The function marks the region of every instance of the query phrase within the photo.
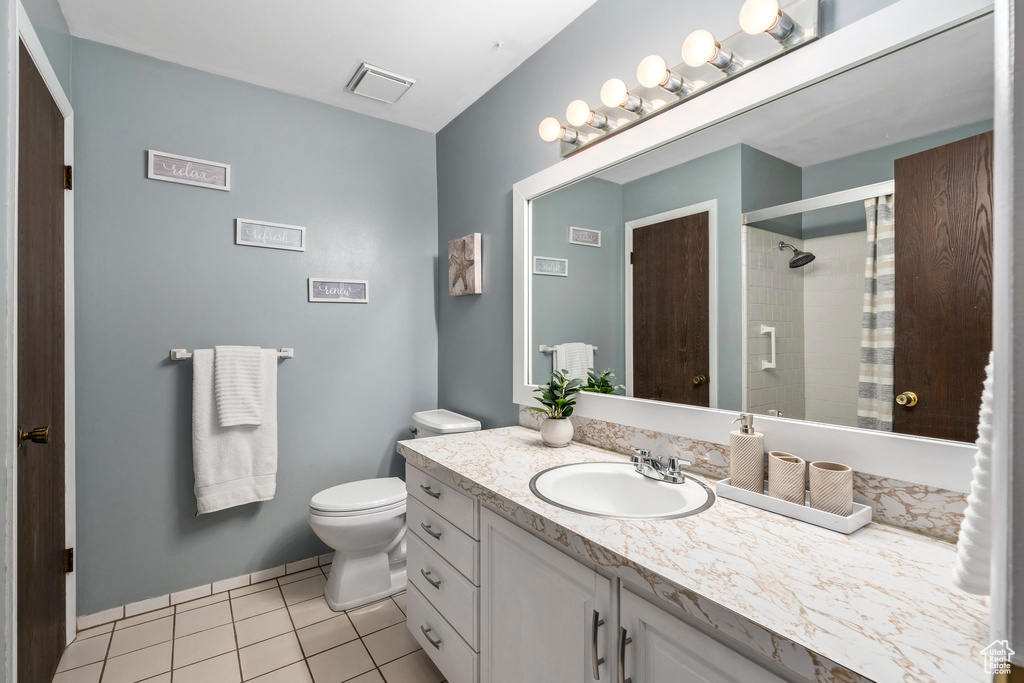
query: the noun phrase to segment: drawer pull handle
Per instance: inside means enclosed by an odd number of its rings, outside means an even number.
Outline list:
[[[626,646],[632,642],[632,638],[628,637],[626,628],[620,627],[618,642],[618,663],[619,675],[618,679],[623,683],[632,683],[632,679],[625,676],[625,662]]]
[[[441,581],[439,580],[434,580],[430,578],[432,572],[421,569],[421,573],[424,578],[430,585],[436,589],[440,589]]]
[[[435,499],[439,499],[442,493],[433,491],[431,487],[426,485],[420,484],[420,488],[428,495]]]
[[[421,626],[421,631],[427,640],[434,648],[439,650],[442,642],[440,638],[435,639],[430,636],[431,628],[427,627]]]
[[[600,675],[599,666],[605,663],[605,657],[598,658],[599,632],[599,627],[603,626],[605,622],[600,616],[598,610],[593,610],[592,621],[592,644],[591,642],[592,653],[593,675],[595,680],[600,681]]]
[[[441,532],[436,532],[431,529],[432,525],[424,524],[426,523],[421,523],[421,528],[427,533],[434,538],[438,540],[441,538]]]

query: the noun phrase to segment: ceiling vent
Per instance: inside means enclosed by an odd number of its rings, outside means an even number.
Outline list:
[[[347,89],[356,94],[390,104],[397,102],[408,90],[415,83],[415,79],[402,76],[363,62],[348,84]]]

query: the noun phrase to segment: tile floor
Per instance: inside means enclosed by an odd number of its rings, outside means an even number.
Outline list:
[[[238,683],[242,681],[269,683],[443,683],[443,677],[405,627],[405,593],[343,613],[332,612],[322,596],[329,566],[319,567],[131,617],[80,632],[64,653],[52,683]]]

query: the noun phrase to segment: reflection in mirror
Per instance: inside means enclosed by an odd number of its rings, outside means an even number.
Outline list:
[[[632,397],[963,441],[974,441],[984,368],[991,346],[992,19],[989,14],[530,201],[530,254],[559,268],[535,269],[531,279],[530,374],[533,384],[545,382],[553,368],[586,379],[589,372],[611,371],[606,384]]]

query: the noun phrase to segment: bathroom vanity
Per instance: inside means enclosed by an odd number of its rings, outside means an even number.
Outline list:
[[[874,522],[848,537],[719,497],[709,510],[676,520],[618,520],[582,515],[547,504],[530,492],[529,479],[549,467],[577,462],[623,462],[623,455],[575,442],[562,449],[546,448],[535,430],[513,427],[398,443],[398,450],[408,461],[408,626],[450,682],[592,681],[670,683],[685,680],[724,681],[985,681],[978,652],[988,643],[988,600],[964,594],[951,586],[952,544]]]

